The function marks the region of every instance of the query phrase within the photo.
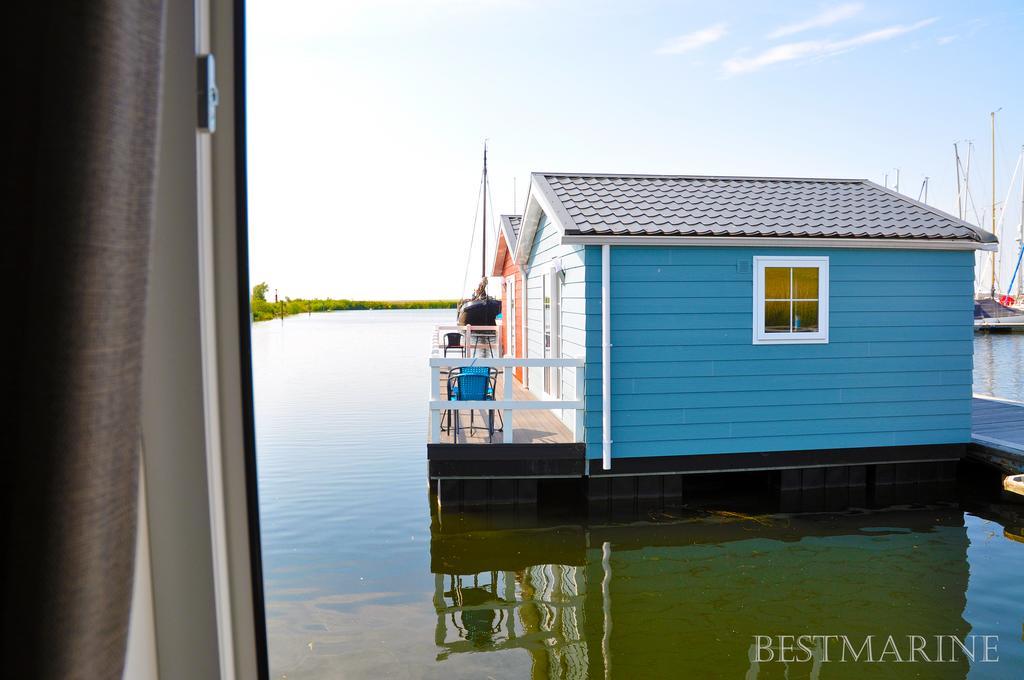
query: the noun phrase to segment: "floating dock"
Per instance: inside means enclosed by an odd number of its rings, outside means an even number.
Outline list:
[[[975,332],[992,333],[1003,333],[1024,332],[1024,316],[1017,316],[1013,317],[998,319],[975,319]]]
[[[1024,496],[1024,431],[1024,403],[990,397],[974,395],[972,412],[972,442],[968,449],[969,456],[998,469],[1004,475],[1003,488],[1007,491]]]
[[[974,324],[976,332],[993,332],[997,333],[1016,332],[1024,332],[1024,313],[1018,309],[1006,306],[990,298],[983,298],[975,301],[975,319]]]

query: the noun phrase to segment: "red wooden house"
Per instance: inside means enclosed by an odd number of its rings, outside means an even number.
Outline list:
[[[500,219],[500,229],[491,276],[502,278],[502,315],[504,326],[501,340],[502,356],[523,357],[524,328],[523,323],[523,289],[524,283],[520,267],[515,263],[514,256],[521,220],[521,215],[502,215]],[[523,381],[522,368],[515,368],[515,375],[518,380]]]

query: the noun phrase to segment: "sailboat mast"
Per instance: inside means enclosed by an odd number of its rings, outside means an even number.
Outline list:
[[[954,154],[956,167],[957,203],[958,216],[960,219],[964,219],[961,194],[961,186],[962,184],[960,175],[961,165],[959,156],[957,143],[954,143]]]
[[[990,113],[991,119],[991,146],[992,156],[991,160],[992,176],[992,181],[991,194],[992,198],[991,219],[991,232],[995,236],[996,226],[996,166],[995,125],[995,118],[996,110]],[[995,258],[995,250],[990,255],[990,263],[992,271],[991,278],[991,298],[995,298],[996,279]]]
[[[487,195],[488,191],[487,176],[487,144],[485,140],[483,155],[483,210],[482,233],[481,271],[481,278],[486,277],[486,252],[487,216]]]
[[[1019,248],[1024,248],[1024,145],[1022,145],[1021,152],[1021,164],[1022,168],[1021,189],[1021,208],[1019,224],[1018,245]],[[1017,297],[1020,298],[1024,293],[1024,280],[1018,274]]]

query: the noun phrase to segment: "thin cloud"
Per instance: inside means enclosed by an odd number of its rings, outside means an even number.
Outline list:
[[[719,23],[693,32],[670,39],[656,51],[657,54],[668,55],[679,54],[697,49],[718,41],[727,34],[727,24]]]
[[[771,65],[795,60],[830,57],[868,44],[889,40],[920,29],[937,21],[937,16],[908,25],[895,25],[838,41],[822,40],[788,43],[771,48],[752,57],[733,57],[722,64],[723,71],[730,76],[753,72]]]
[[[942,46],[947,45],[957,40],[959,36],[955,35],[947,35],[945,36],[941,36],[936,39],[937,44]]]
[[[860,3],[849,3],[829,8],[804,21],[780,27],[768,35],[769,40],[799,33],[810,29],[829,26],[852,17],[862,11],[864,5]]]

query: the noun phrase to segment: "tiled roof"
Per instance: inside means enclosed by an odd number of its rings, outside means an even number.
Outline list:
[[[704,236],[969,240],[984,243],[996,242],[992,234],[929,206],[865,180],[655,175],[618,175],[535,173],[534,180],[552,203],[560,202],[560,213],[567,235]]]
[[[521,229],[522,219],[522,215],[515,215],[501,214],[500,219],[502,232],[503,232],[510,252],[515,252],[517,245],[519,236]]]
[[[501,220],[507,223],[513,235],[518,237],[522,220],[522,215],[501,215]]]

